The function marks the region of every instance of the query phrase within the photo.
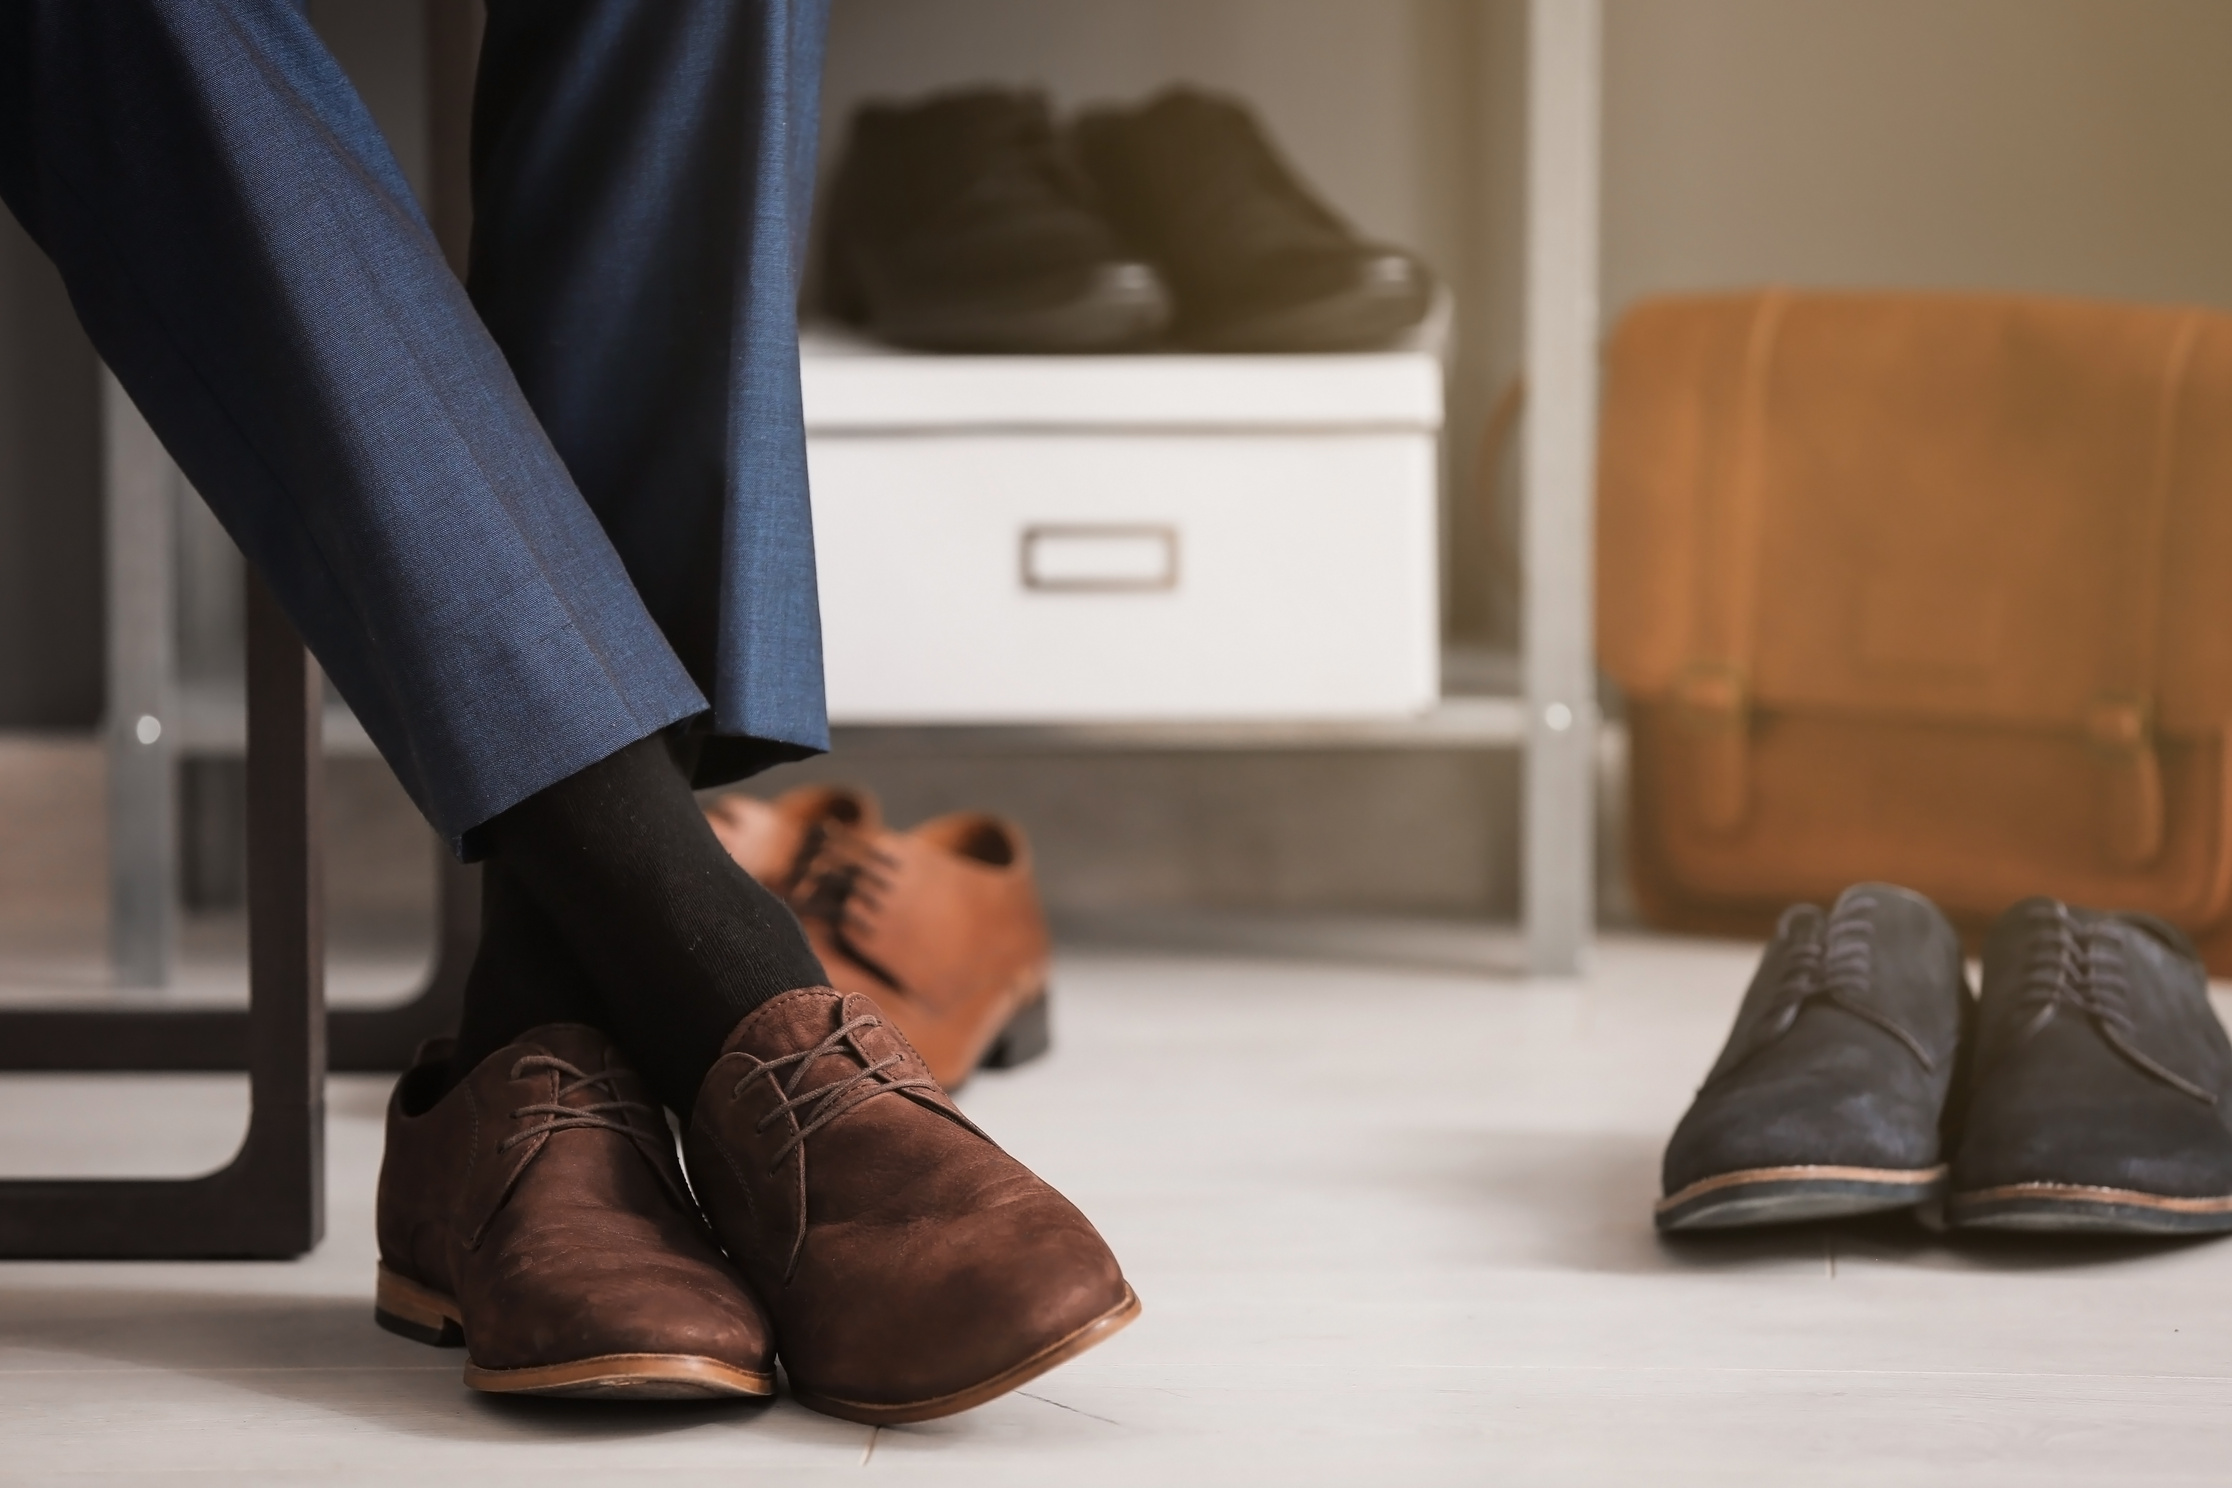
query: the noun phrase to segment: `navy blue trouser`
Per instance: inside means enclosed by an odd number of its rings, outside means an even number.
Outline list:
[[[453,844],[509,805],[636,740],[689,719],[704,733],[699,783],[712,783],[827,747],[796,349],[795,298],[812,178],[826,0],[491,0],[474,113],[474,230],[468,291],[451,273],[384,139],[294,0],[0,0],[0,196],[58,266],[94,345],[289,613],[416,803]]]

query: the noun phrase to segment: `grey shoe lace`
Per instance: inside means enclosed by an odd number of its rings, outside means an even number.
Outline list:
[[[2216,1094],[2175,1072],[2140,1050],[2132,1039],[2137,1025],[2130,1009],[2129,973],[2122,944],[2100,924],[2080,925],[2063,904],[2038,905],[2032,918],[2044,933],[2032,937],[2017,1008],[2028,1013],[2018,1037],[2029,1038],[2065,1009],[2085,1017],[2111,1047],[2135,1068],[2196,1099],[2215,1105]]]
[[[561,1057],[545,1054],[531,1054],[516,1061],[508,1077],[515,1080],[538,1070],[554,1072],[565,1078],[550,1101],[533,1103],[511,1111],[514,1120],[535,1116],[547,1117],[542,1123],[510,1134],[496,1144],[499,1152],[532,1138],[570,1129],[608,1130],[637,1139],[645,1132],[630,1121],[615,1120],[610,1113],[640,1114],[657,1126],[659,1115],[648,1103],[621,1098],[618,1082],[625,1071],[609,1069],[591,1075]],[[566,1097],[602,1084],[611,1098],[581,1105],[563,1105]]]
[[[856,1031],[882,1024],[880,1017],[864,1015],[849,1019],[812,1048],[765,1061],[735,1085],[731,1098],[738,1098],[753,1080],[767,1077],[784,1099],[760,1118],[754,1131],[762,1131],[793,1110],[804,1110],[797,1129],[769,1160],[770,1173],[812,1134],[872,1098],[913,1089],[939,1089],[936,1081],[924,1075],[894,1079],[884,1072],[903,1062],[897,1053],[868,1062],[851,1040]],[[851,1076],[800,1095],[796,1089],[819,1058],[848,1050],[863,1060],[862,1067]],[[787,1081],[776,1079],[777,1072],[788,1066],[797,1066]]]
[[[1833,1006],[1881,1029],[1905,1047],[1927,1071],[1935,1068],[1933,1057],[1915,1036],[1864,998],[1872,977],[1875,925],[1869,914],[1876,905],[1871,895],[1850,895],[1810,931],[1799,922],[1812,907],[1799,904],[1784,912],[1776,934],[1790,945],[1776,1002],[1761,1022],[1756,1042],[1761,1045],[1785,1034],[1807,1008],[1817,1003]]]

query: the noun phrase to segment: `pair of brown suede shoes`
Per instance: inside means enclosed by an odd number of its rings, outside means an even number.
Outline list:
[[[880,1425],[924,1420],[964,1410],[1008,1391],[1100,1342],[1135,1318],[1140,1306],[1105,1242],[1077,1209],[992,1142],[950,1102],[916,1052],[867,999],[826,987],[785,992],[742,1019],[700,1088],[686,1124],[687,1182],[664,1114],[606,1036],[579,1024],[534,1029],[445,1092],[447,1040],[429,1046],[393,1093],[378,1198],[378,1321],[420,1342],[467,1347],[466,1383],[498,1393],[644,1399],[771,1395],[778,1355],[798,1401],[832,1415]]]
[[[1023,832],[1004,818],[977,812],[954,813],[899,833],[884,826],[876,799],[863,789],[807,785],[769,802],[736,793],[718,798],[706,812],[716,834],[741,867],[792,906],[836,988],[869,997],[921,1053],[936,1080],[952,1091],[979,1067],[1007,1068],[1043,1053],[1049,1044],[1047,989],[1050,942]]]

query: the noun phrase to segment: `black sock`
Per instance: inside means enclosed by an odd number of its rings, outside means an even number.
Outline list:
[[[604,1020],[594,982],[506,862],[492,859],[482,868],[480,941],[464,989],[460,1027],[451,1066],[451,1083],[469,1074],[481,1061],[528,1030],[545,1024],[571,1022],[602,1026]]]
[[[573,774],[502,813],[487,825],[492,858],[526,891],[594,982],[605,1028],[638,1065],[662,1100],[686,1116],[723,1042],[743,1015],[784,991],[826,983],[826,975],[789,908],[741,870],[717,841],[662,738],[653,735]]]

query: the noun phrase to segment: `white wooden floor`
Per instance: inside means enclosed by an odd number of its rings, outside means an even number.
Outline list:
[[[1114,1243],[1146,1305],[1130,1332],[1018,1394],[955,1420],[873,1432],[792,1407],[602,1409],[493,1403],[460,1385],[457,1357],[393,1338],[372,1326],[370,1209],[384,1081],[337,1077],[332,1087],[330,1237],[301,1263],[217,1265],[0,1264],[0,1482],[208,1479],[234,1483],[811,1483],[1124,1484],[2122,1484],[2223,1481],[2232,1470],[2232,1247],[1946,1243],[1902,1222],[1668,1246],[1648,1226],[1659,1146],[1717,1045],[1753,958],[1748,948],[1633,938],[1608,942],[1587,982],[1531,985],[1474,968],[1498,953],[1457,936],[1382,934],[1355,943],[1390,960],[1280,959],[1268,950],[1071,951],[1060,966],[1058,1052],[1043,1064],[978,1080],[966,1102],[995,1135],[1074,1197]],[[240,1120],[239,1083],[221,1078],[11,1078],[0,1080],[0,1171],[188,1171],[222,1157]]]

